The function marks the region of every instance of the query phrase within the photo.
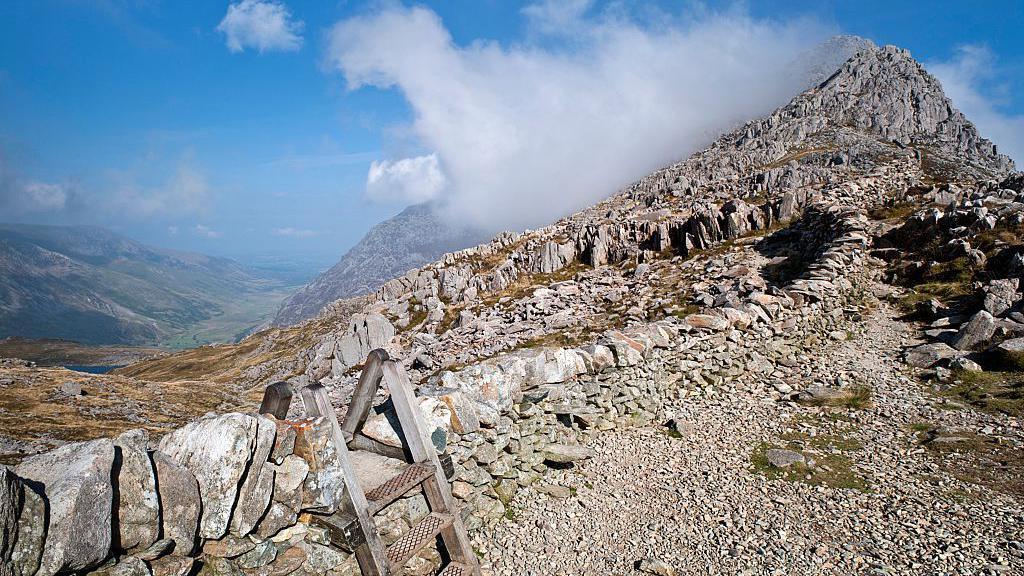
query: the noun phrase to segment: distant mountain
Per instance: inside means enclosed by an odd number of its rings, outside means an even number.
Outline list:
[[[479,230],[453,228],[439,219],[426,203],[409,207],[398,215],[377,225],[334,266],[284,302],[274,321],[274,325],[290,325],[314,317],[328,304],[339,299],[373,292],[385,282],[410,270],[437,259],[444,253],[470,247],[485,241],[493,235]],[[832,38],[800,55],[789,67],[802,90],[818,85],[826,80],[845,62],[860,51],[877,47],[872,41],[858,36],[843,35]]]
[[[176,344],[185,346],[209,342],[236,340],[267,320],[268,312],[283,295],[283,282],[261,279],[232,260],[149,247],[102,228],[87,226],[53,226],[0,224],[0,337],[59,338],[90,344]]]
[[[425,263],[435,260],[445,253],[475,245],[487,239],[489,235],[478,230],[453,227],[437,216],[429,204],[418,204],[407,208],[397,215],[376,225],[332,267],[285,301],[274,319],[275,325],[290,325],[315,316],[326,305],[336,300],[375,291],[385,282]]]

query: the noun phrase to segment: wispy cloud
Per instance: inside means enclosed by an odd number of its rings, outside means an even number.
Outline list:
[[[229,6],[226,14],[216,29],[225,35],[227,47],[232,52],[241,52],[248,48],[254,49],[261,53],[268,51],[294,51],[301,48],[302,42],[301,32],[304,26],[303,22],[293,19],[291,13],[283,3],[272,0],[243,0]]]
[[[1004,111],[1006,86],[1000,83],[1001,74],[998,62],[991,50],[983,45],[962,45],[957,48],[954,58],[948,61],[930,62],[927,69],[941,81],[945,93],[953,102],[976,126],[982,135],[995,143],[1001,152],[1009,156],[1019,164],[1024,163],[1024,115],[1015,115]]]
[[[272,159],[263,164],[267,166],[290,168],[300,170],[304,169],[351,165],[369,162],[378,156],[376,152],[357,152],[355,153],[321,154],[307,155],[295,155]]]
[[[0,213],[8,216],[34,216],[41,217],[45,215],[61,213],[73,206],[78,207],[80,198],[80,192],[77,187],[69,183],[47,182],[36,180],[28,180],[14,169],[3,150],[0,150]]]
[[[139,184],[135,172],[116,173],[111,176],[116,182],[110,195],[106,200],[107,210],[121,215],[129,215],[143,218],[165,216],[205,214],[209,209],[211,188],[205,175],[196,163],[194,156],[190,151],[185,151],[173,172],[164,182],[150,185]]]
[[[380,201],[396,201],[409,204],[419,203],[436,198],[446,186],[446,179],[441,169],[436,153],[412,158],[407,158],[396,161],[373,161],[368,172],[366,187],[367,195],[372,199]]]
[[[286,227],[282,228],[278,228],[273,231],[275,235],[284,237],[305,238],[314,236],[318,233],[314,230],[304,229],[298,229],[291,227]]]
[[[808,20],[758,20],[739,9],[725,11],[697,10],[697,16],[664,16],[655,23],[641,23],[619,12],[598,10],[586,1],[537,3],[525,10],[541,40],[508,46],[484,40],[458,46],[438,16],[427,8],[388,5],[376,13],[339,22],[330,32],[328,60],[344,74],[351,90],[365,86],[400,89],[415,113],[411,130],[430,155],[374,165],[367,179],[369,196],[386,196],[378,184],[393,183],[398,197],[435,190],[438,181],[447,182],[439,198],[453,217],[488,228],[520,228],[544,223],[597,201],[652,170],[688,155],[733,125],[765,113],[789,100],[803,87],[787,68],[800,52],[825,37],[827,29]],[[411,168],[434,156],[441,178],[417,176]]]
[[[200,236],[205,238],[212,239],[218,239],[223,235],[218,231],[214,230],[202,224],[196,224],[194,228],[195,233]]]

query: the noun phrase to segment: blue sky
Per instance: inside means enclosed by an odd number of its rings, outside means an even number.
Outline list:
[[[500,1],[450,1],[413,8],[396,3],[311,1],[179,2],[113,0],[79,1],[16,0],[0,4],[0,176],[2,221],[99,224],[152,244],[246,258],[264,254],[332,262],[374,224],[412,202],[463,188],[453,197],[467,209],[456,217],[487,225],[537,225],[643,175],[647,169],[689,153],[722,124],[775,107],[787,86],[772,86],[764,98],[738,101],[714,117],[719,124],[691,121],[716,94],[684,100],[695,112],[690,116],[666,116],[673,103],[658,92],[643,97],[653,113],[625,120],[665,131],[675,118],[686,139],[670,132],[637,133],[651,148],[640,147],[617,171],[596,173],[607,190],[578,175],[622,156],[621,149],[596,147],[592,153],[550,154],[590,140],[621,131],[623,126],[590,123],[557,107],[500,112],[518,106],[500,97],[513,91],[552,93],[551,103],[595,90],[588,76],[626,80],[630,56],[647,61],[660,46],[679,47],[679,57],[650,68],[652,76],[694,60],[693,69],[717,70],[716,54],[700,50],[701,32],[714,39],[742,27],[738,42],[761,46],[776,60],[801,49],[803,41],[841,32],[904,46],[927,65],[938,67],[963,99],[992,125],[1012,133],[1024,124],[1024,43],[1018,39],[1024,22],[1022,2],[900,2],[596,3],[573,1],[531,7]],[[564,202],[552,202],[551,213],[526,210],[522,204],[544,203],[553,193],[522,175],[535,173],[567,190]],[[595,101],[594,107],[636,104],[625,83]],[[736,64],[722,83],[738,82],[750,71]],[[686,85],[664,85],[668,95],[686,90]],[[648,84],[640,66],[637,91]],[[501,147],[511,133],[518,146]]]

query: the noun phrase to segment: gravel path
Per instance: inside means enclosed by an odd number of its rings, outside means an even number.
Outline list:
[[[873,406],[860,410],[805,407],[742,395],[687,400],[674,407],[683,437],[675,438],[658,429],[638,428],[610,432],[593,441],[597,456],[575,469],[550,473],[541,484],[566,486],[572,494],[559,499],[532,489],[520,491],[512,502],[513,519],[500,522],[483,545],[488,569],[494,575],[559,574],[635,574],[639,560],[655,558],[669,567],[662,574],[1024,574],[1024,521],[1019,500],[955,478],[941,453],[922,447],[913,425],[924,422],[959,430],[978,431],[1014,443],[1019,452],[1023,433],[1016,419],[979,413],[969,409],[939,409],[920,384],[908,378],[897,354],[912,337],[912,327],[892,319],[892,311],[884,307],[861,323],[861,332],[819,351],[818,369],[808,379],[867,383],[874,391]],[[781,437],[803,439],[812,454],[817,446],[824,456],[845,454],[852,462],[851,474],[864,480],[866,492],[765,477],[751,463],[751,453],[766,443],[785,444]],[[824,438],[840,438],[844,451],[816,441]]]

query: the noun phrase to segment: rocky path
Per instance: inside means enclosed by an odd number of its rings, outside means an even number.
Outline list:
[[[922,431],[936,427],[1008,441],[1019,452],[1023,434],[1018,420],[967,409],[939,409],[935,398],[908,375],[897,354],[913,339],[912,327],[893,319],[893,311],[883,304],[846,340],[835,340],[818,353],[817,371],[805,377],[822,383],[865,382],[874,391],[871,405],[861,409],[799,406],[746,395],[692,398],[674,406],[680,434],[668,435],[664,429],[640,428],[609,432],[593,441],[597,456],[576,469],[549,474],[537,488],[520,491],[512,503],[512,513],[480,543],[492,575],[559,574],[634,574],[645,558],[659,561],[643,566],[661,574],[1024,574],[1024,515],[1019,499],[959,479],[949,461],[973,456],[934,450],[921,445]],[[794,448],[816,463],[798,473],[752,463],[752,456],[770,446]]]

